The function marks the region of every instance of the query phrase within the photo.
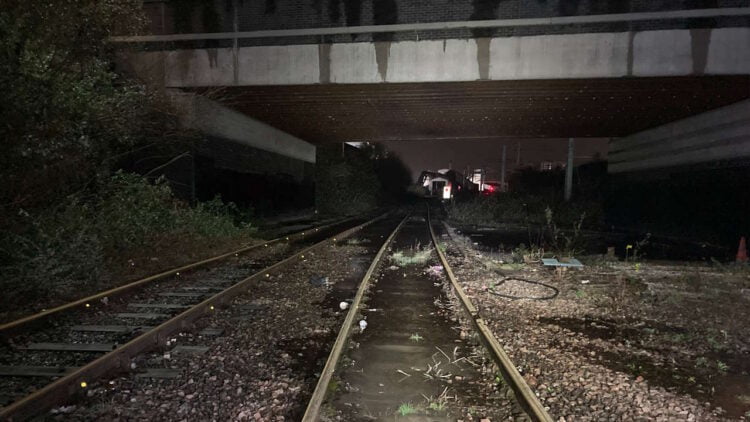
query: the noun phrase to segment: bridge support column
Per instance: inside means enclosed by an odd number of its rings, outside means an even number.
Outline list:
[[[501,176],[501,192],[505,192],[506,190],[505,186],[506,182],[506,145],[503,145],[502,150]]]
[[[572,194],[573,171],[574,163],[574,138],[569,138],[568,148],[568,152],[566,169],[565,186],[565,190],[564,197],[565,201],[570,201]]]

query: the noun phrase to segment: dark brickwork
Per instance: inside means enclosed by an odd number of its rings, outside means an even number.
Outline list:
[[[236,28],[242,31],[414,23],[496,19],[511,19],[675,10],[723,7],[749,7],[750,0],[212,0],[165,0],[147,2],[144,6],[152,21],[151,30],[157,34],[181,32],[231,32]],[[273,40],[242,40],[243,45],[254,45],[365,41],[459,38],[485,36],[511,36],[568,33],[636,31],[658,29],[679,29],[701,27],[750,26],[750,20],[744,17],[730,18],[658,21],[600,24],[469,30],[435,31],[389,34],[370,34],[277,39]],[[231,42],[214,42],[212,46],[230,46]]]

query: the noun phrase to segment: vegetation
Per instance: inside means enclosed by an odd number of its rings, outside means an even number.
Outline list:
[[[421,248],[418,244],[417,246],[408,251],[397,251],[390,256],[390,260],[400,267],[404,267],[412,265],[421,265],[428,262],[433,251],[433,248]]]
[[[21,218],[23,230],[5,231],[0,237],[0,270],[3,275],[0,286],[4,293],[0,306],[7,309],[20,300],[27,301],[30,297],[40,301],[54,292],[79,290],[85,287],[96,287],[107,281],[107,268],[112,261],[130,256],[140,248],[152,248],[152,243],[167,239],[184,242],[231,237],[241,238],[252,233],[253,229],[249,223],[240,221],[244,217],[232,203],[224,204],[219,198],[191,207],[175,198],[163,179],[153,184],[140,176],[117,171],[97,193],[72,195],[54,207],[31,214],[22,211]]]
[[[316,207],[321,213],[337,215],[350,215],[359,214],[373,209],[380,205],[395,202],[403,197],[410,182],[410,173],[400,159],[386,150],[381,144],[365,144],[359,148],[347,147],[343,154],[339,146],[332,148],[318,148],[316,168]]]
[[[105,280],[111,263],[119,263],[146,245],[176,242],[183,245],[199,240],[246,236],[252,230],[246,223],[248,216],[231,204],[223,204],[219,198],[191,207],[176,198],[156,167],[147,172],[149,179],[127,172],[135,154],[149,148],[182,150],[196,139],[194,134],[181,128],[170,102],[143,84],[114,73],[112,45],[106,41],[111,35],[137,33],[144,26],[140,0],[54,0],[46,2],[7,0],[0,9],[0,87],[4,96],[0,111],[0,137],[3,147],[0,164],[0,284],[4,292],[0,304],[4,310],[23,305],[30,298],[43,302],[51,292],[90,290]]]
[[[586,213],[585,227],[597,227],[603,225],[603,213],[601,203],[595,201],[579,200],[568,203],[560,201],[556,201],[554,197],[549,197],[516,193],[512,192],[498,195],[477,197],[465,202],[457,202],[448,208],[449,218],[458,224],[494,227],[509,223],[522,225],[543,226],[547,224],[546,212],[548,208],[554,213],[557,224],[568,226],[577,223],[582,214]]]
[[[424,339],[424,337],[423,337],[417,333],[410,335],[409,341],[410,340],[416,342],[418,342]]]
[[[402,416],[406,416],[417,413],[418,411],[419,410],[410,403],[403,403],[399,406],[398,413],[398,414]]]

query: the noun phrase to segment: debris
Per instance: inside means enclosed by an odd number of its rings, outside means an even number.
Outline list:
[[[329,280],[327,276],[317,275],[313,275],[309,280],[310,284],[317,287],[328,287],[329,285]]]
[[[343,301],[341,302],[340,302],[339,306],[341,310],[346,310],[348,308],[349,304],[347,302]]]
[[[430,266],[427,270],[427,274],[431,276],[437,277],[441,277],[444,269],[442,265],[433,265],[435,266]]]
[[[574,258],[567,259],[566,262],[562,262],[555,258],[543,258],[542,261],[544,266],[561,267],[565,267],[582,268],[583,264],[578,260]]]
[[[589,284],[590,282],[590,280],[586,279],[582,280],[581,279],[581,284]]]
[[[360,320],[359,323],[360,331],[363,332],[366,328],[368,324],[367,324],[366,320],[362,319],[364,320]]]

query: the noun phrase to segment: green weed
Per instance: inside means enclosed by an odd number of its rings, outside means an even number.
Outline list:
[[[398,415],[405,416],[417,413],[417,408],[415,407],[410,403],[402,403],[399,407],[398,411]]]
[[[422,336],[417,333],[410,335],[409,341],[410,340],[416,342],[418,342],[424,339]]]
[[[400,267],[404,267],[412,265],[419,265],[427,263],[433,250],[431,248],[421,249],[418,245],[417,247],[408,252],[402,251],[398,251],[390,256],[390,260]]]

